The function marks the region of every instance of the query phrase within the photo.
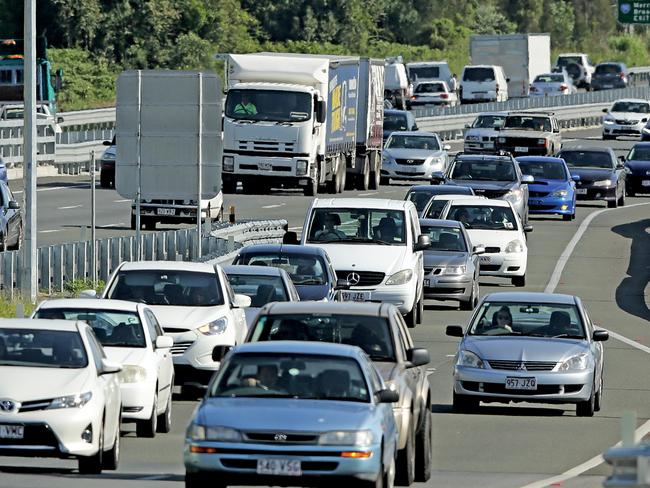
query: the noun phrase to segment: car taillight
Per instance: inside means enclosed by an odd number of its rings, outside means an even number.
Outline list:
[[[564,91],[568,89],[568,85],[563,83],[564,84],[561,84],[559,89],[561,90],[559,91]]]
[[[442,93],[441,95],[440,93],[440,98],[443,99],[448,99],[449,97],[450,96],[446,93]]]
[[[619,76],[622,80],[623,79],[625,78],[625,74],[624,73],[620,73]]]
[[[416,94],[415,96],[414,94],[412,97],[411,95],[411,100],[416,100],[417,98]]]

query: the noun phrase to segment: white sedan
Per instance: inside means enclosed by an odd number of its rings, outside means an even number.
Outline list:
[[[456,93],[450,90],[445,81],[425,81],[417,84],[410,102],[410,106],[425,105],[437,105],[454,106],[458,104],[458,99]]]
[[[572,79],[564,69],[560,72],[556,72],[543,74],[538,75],[531,84],[529,90],[530,97],[540,97],[571,95],[577,93],[577,89],[574,84]]]
[[[0,319],[0,456],[78,458],[79,472],[88,474],[117,469],[119,458],[121,398],[118,375],[122,365],[108,360],[91,329],[86,323],[60,320]]]
[[[157,432],[169,432],[171,428],[172,405],[173,363],[170,349],[173,344],[173,338],[165,336],[151,308],[144,304],[118,300],[84,299],[60,299],[45,301],[39,304],[32,318],[76,320],[84,321],[90,325],[105,351],[109,359],[123,364],[123,369],[120,374],[122,398],[122,422],[136,422],[136,432],[139,437],[154,437]]]

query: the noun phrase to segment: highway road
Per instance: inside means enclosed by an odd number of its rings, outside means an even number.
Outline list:
[[[434,454],[434,474],[428,483],[415,483],[413,487],[439,487],[540,488],[544,486],[581,487],[601,486],[608,469],[595,457],[620,440],[620,417],[626,409],[636,411],[640,435],[650,431],[650,379],[647,374],[650,363],[650,311],[646,302],[650,272],[650,197],[627,198],[627,207],[606,210],[603,203],[580,204],[575,222],[564,222],[556,217],[530,218],[535,230],[529,237],[529,271],[526,290],[562,292],[581,295],[594,321],[614,335],[605,345],[605,389],[603,409],[592,418],[576,418],[574,406],[488,405],[473,415],[451,413],[452,359],[458,340],[444,335],[445,324],[465,324],[470,313],[457,311],[453,303],[427,302],[423,324],[411,331],[418,345],[428,348],[431,354],[430,381],[433,396]],[[178,401],[174,402],[173,431],[153,440],[137,439],[130,429],[123,439],[121,469],[94,477],[82,477],[76,473],[76,463],[69,461],[0,458],[0,488],[113,487],[117,482],[122,487],[183,487],[182,445],[184,429],[197,402]],[[53,231],[38,235],[46,243],[79,237],[79,225],[89,220],[87,207],[60,209],[85,204],[90,196],[87,183],[77,180],[61,189],[59,180],[39,186],[40,229]],[[236,205],[238,218],[287,217],[291,227],[300,227],[309,199],[291,191],[264,197],[261,209],[259,196],[227,195],[226,204]],[[111,190],[97,191],[103,207],[98,213],[99,237],[127,233],[129,204]],[[409,185],[401,184],[367,192],[348,192],[349,196],[402,198]],[[598,130],[565,132],[565,145],[604,144],[596,139]],[[481,294],[513,288],[498,279],[481,280]],[[607,142],[624,155],[634,141]],[[567,472],[574,476],[555,478]]]

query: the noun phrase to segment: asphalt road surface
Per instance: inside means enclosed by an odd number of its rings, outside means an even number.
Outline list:
[[[477,414],[456,414],[451,412],[451,362],[458,340],[444,335],[445,324],[465,324],[470,313],[457,311],[454,302],[427,302],[423,324],[412,331],[415,341],[431,351],[430,377],[433,399],[432,414],[434,428],[433,475],[429,483],[415,483],[413,487],[436,487],[540,488],[544,486],[599,487],[609,471],[596,457],[620,440],[620,417],[628,409],[636,412],[641,435],[650,423],[650,377],[647,373],[650,362],[650,311],[645,301],[650,275],[650,197],[628,198],[625,208],[606,210],[604,203],[580,204],[575,222],[564,222],[556,217],[530,218],[535,230],[529,237],[529,267],[526,290],[563,292],[582,296],[593,320],[614,335],[605,345],[605,388],[603,409],[592,418],[576,418],[573,405],[538,406],[529,404],[483,406]],[[29,460],[0,457],[0,488],[114,487],[183,487],[182,447],[184,430],[197,402],[174,401],[173,432],[150,439],[137,439],[130,430],[123,438],[120,470],[90,477],[77,475],[75,461]],[[38,235],[40,239],[59,242],[80,236],[79,225],[89,219],[87,207],[60,209],[88,202],[88,185],[59,188],[60,181],[39,188],[40,228],[55,231]],[[235,204],[239,218],[287,217],[291,227],[300,227],[309,199],[294,192],[285,192],[264,197],[261,210],[258,196],[227,195],[226,205]],[[128,205],[114,191],[100,190],[103,208],[98,213],[98,225],[114,225],[98,231],[98,238],[128,232]],[[565,133],[565,145],[602,145],[595,130]],[[347,192],[348,196],[402,198],[409,185],[399,184],[373,192]],[[496,278],[481,281],[481,293],[513,289],[509,284]],[[634,141],[608,141],[622,155]],[[578,231],[582,238],[571,242]]]

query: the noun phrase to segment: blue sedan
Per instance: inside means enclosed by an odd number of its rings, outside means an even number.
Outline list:
[[[184,448],[185,488],[224,487],[230,485],[272,485],[311,486],[316,482],[361,487],[394,486],[397,430],[391,405],[399,399],[399,393],[386,387],[366,354],[356,346],[329,343],[297,341],[272,341],[244,344],[233,350],[226,358],[219,372],[210,383],[206,396],[195,412],[187,430]]]
[[[523,174],[533,176],[534,182],[528,184],[529,190],[529,214],[560,214],[566,222],[575,218],[576,201],[575,188],[575,181],[579,179],[578,175],[573,178],[564,160],[556,157],[545,157],[528,156],[516,158]]]
[[[627,173],[626,178],[626,188],[628,196],[634,196],[638,193],[650,193],[650,142],[642,142],[634,145],[627,157],[625,163]]]

